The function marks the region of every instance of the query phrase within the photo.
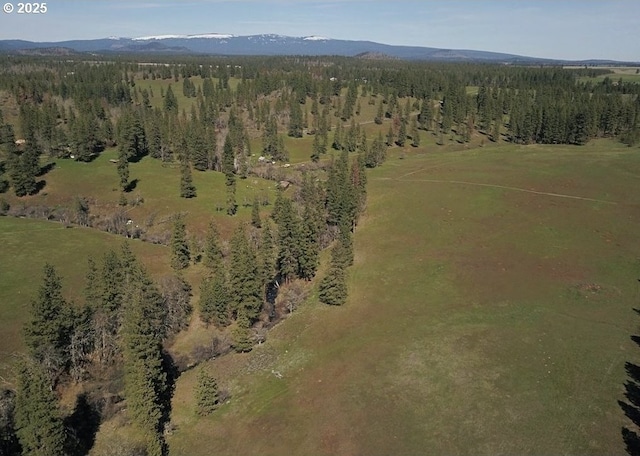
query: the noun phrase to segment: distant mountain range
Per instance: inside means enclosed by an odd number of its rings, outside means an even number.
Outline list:
[[[35,42],[20,40],[0,40],[0,53],[45,54],[50,51],[58,55],[68,52],[89,53],[145,53],[166,54],[251,55],[273,56],[278,55],[299,55],[318,56],[325,55],[348,56],[368,55],[385,56],[398,59],[446,62],[483,62],[521,64],[549,63],[596,64],[616,64],[629,63],[605,60],[564,61],[485,51],[444,49],[427,47],[390,45],[367,41],[341,40],[316,36],[294,37],[271,34],[239,36],[227,34],[210,33],[193,35],[162,35],[133,38],[112,37],[92,40],[76,40],[57,42]]]

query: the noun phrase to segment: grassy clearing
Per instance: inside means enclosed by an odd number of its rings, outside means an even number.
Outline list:
[[[610,71],[610,74],[601,75],[594,77],[582,77],[578,78],[579,81],[584,82],[592,81],[593,82],[601,82],[607,77],[615,82],[621,80],[625,82],[640,82],[640,67],[594,67],[598,69],[605,69]],[[568,68],[584,68],[582,67],[565,67]]]
[[[608,70],[609,74],[600,75],[595,77],[583,76],[578,78],[578,81],[583,82],[594,82],[598,83],[603,81],[606,77],[616,82],[620,79],[625,82],[640,82],[640,67],[633,66],[627,67],[622,67],[614,66],[610,67],[604,66],[591,67],[591,68],[601,70]],[[564,66],[565,69],[584,69],[584,66]]]
[[[136,181],[135,188],[125,196],[131,201],[139,196],[145,201],[137,207],[129,206],[125,209],[133,222],[153,230],[167,230],[169,216],[179,212],[187,213],[186,221],[191,232],[199,234],[204,232],[210,219],[216,219],[223,233],[228,235],[239,221],[249,220],[254,196],[266,196],[273,203],[275,182],[252,177],[237,180],[236,200],[239,207],[237,216],[233,218],[216,211],[217,206],[226,207],[226,193],[223,173],[193,171],[193,178],[197,191],[197,198],[187,199],[179,198],[180,172],[178,163],[167,164],[146,156],[138,163],[130,163],[130,179]],[[73,201],[78,196],[89,198],[94,204],[92,210],[103,213],[112,213],[117,210],[120,193],[116,165],[109,160],[117,158],[117,151],[109,148],[90,164],[61,159],[55,160],[55,167],[43,177],[47,184],[41,193],[21,200],[10,195],[4,196],[12,204],[45,205],[51,207],[62,206],[73,207]]]
[[[8,379],[12,375],[5,372],[11,360],[11,355],[23,348],[21,332],[22,325],[28,318],[30,301],[35,295],[40,284],[42,269],[46,262],[53,264],[57,269],[63,280],[63,289],[68,299],[78,302],[83,300],[84,279],[86,272],[86,259],[90,255],[97,259],[110,249],[119,250],[124,238],[89,229],[76,227],[66,228],[58,223],[35,220],[0,217],[0,242],[2,246],[0,268],[0,338],[2,345],[0,352],[0,375]],[[131,248],[154,275],[163,274],[168,270],[168,254],[165,247],[136,241],[130,241]]]
[[[636,327],[632,308],[637,305],[637,276],[640,254],[636,231],[640,218],[637,184],[640,162],[637,151],[598,141],[584,148],[498,146],[467,151],[427,152],[421,149],[393,155],[383,167],[370,172],[368,212],[356,234],[356,263],[350,274],[350,299],[343,308],[326,308],[313,300],[270,334],[268,342],[247,355],[224,357],[211,366],[234,397],[209,419],[196,418],[192,411],[193,372],[181,376],[174,400],[174,421],[179,430],[169,438],[173,455],[227,454],[612,454],[624,452],[619,432],[624,420],[616,401],[622,397],[625,360],[638,359],[629,337]],[[517,189],[606,200],[615,204],[525,192]]]

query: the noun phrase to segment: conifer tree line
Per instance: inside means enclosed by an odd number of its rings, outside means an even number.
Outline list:
[[[41,155],[72,157],[81,161],[91,161],[107,147],[118,147],[117,174],[123,193],[133,186],[128,164],[149,155],[160,160],[179,162],[181,175],[180,196],[188,198],[198,197],[191,171],[219,170],[227,175],[227,213],[235,214],[233,177],[246,178],[252,167],[251,155],[256,152],[276,161],[288,160],[284,137],[300,138],[306,133],[314,135],[310,159],[317,162],[329,149],[365,152],[367,167],[380,162],[379,142],[369,141],[360,129],[360,121],[389,122],[386,145],[420,147],[421,130],[437,136],[440,145],[448,138],[466,142],[479,133],[494,141],[509,141],[521,144],[583,144],[595,137],[615,137],[632,146],[640,139],[640,85],[611,77],[582,83],[580,77],[607,73],[596,69],[568,70],[557,67],[518,67],[464,64],[431,64],[415,62],[366,61],[344,58],[233,57],[228,59],[154,56],[155,65],[142,66],[127,57],[101,59],[99,63],[5,55],[0,62],[0,89],[10,93],[18,109],[11,123],[0,115],[0,191],[12,186],[18,197],[36,193]],[[157,94],[144,87],[144,80],[170,80],[169,87]],[[375,117],[354,122],[365,103],[375,106]],[[187,113],[177,97],[195,100]],[[261,139],[261,150],[251,151],[251,138]],[[160,96],[161,104],[150,102]]]
[[[279,191],[270,218],[261,221],[259,210],[254,210],[251,227],[241,224],[231,237],[228,257],[223,254],[219,232],[214,221],[209,226],[203,247],[202,262],[209,272],[201,284],[199,308],[201,321],[222,328],[233,324],[234,347],[238,351],[250,350],[252,344],[249,338],[249,328],[260,319],[272,317],[274,296],[278,288],[298,279],[310,281],[315,278],[318,269],[320,250],[332,246],[332,265],[328,278],[320,283],[321,301],[333,305],[344,304],[347,296],[345,271],[353,262],[353,247],[352,234],[366,205],[366,170],[364,154],[350,162],[348,151],[342,151],[339,157],[330,165],[328,182],[321,182],[315,173],[305,173],[299,191],[291,198],[284,195],[284,191]],[[188,245],[183,236],[178,236],[183,239],[180,247],[172,248],[176,255]]]

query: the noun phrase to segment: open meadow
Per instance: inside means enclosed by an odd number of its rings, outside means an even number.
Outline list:
[[[632,66],[628,67],[622,66],[615,66],[611,67],[593,67],[598,69],[609,70],[609,74],[600,75],[593,77],[588,77],[588,76],[577,78],[583,82],[601,82],[606,78],[607,78],[616,83],[619,81],[635,83],[640,82],[640,67]],[[568,66],[564,68],[572,69],[583,68],[585,67],[578,67]]]
[[[355,234],[356,263],[350,271],[348,303],[338,308],[323,306],[313,296],[302,308],[270,333],[267,342],[250,353],[223,357],[210,364],[221,386],[230,390],[231,399],[209,418],[198,418],[193,409],[194,370],[181,375],[173,401],[172,423],[177,430],[167,437],[172,455],[245,454],[400,454],[619,454],[624,451],[619,429],[626,421],[616,401],[623,398],[624,363],[640,357],[629,336],[636,331],[640,245],[638,241],[640,157],[637,150],[606,141],[594,141],[583,147],[502,145],[459,151],[413,149],[401,155],[396,150],[384,165],[369,172],[368,209]]]

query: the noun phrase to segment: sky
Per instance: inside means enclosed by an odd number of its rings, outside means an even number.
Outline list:
[[[48,0],[45,14],[17,14],[18,2],[11,0],[15,10],[10,14],[0,11],[0,39],[21,39],[33,41],[55,41],[102,38],[110,36],[137,37],[149,35],[219,33],[242,35],[269,33],[293,36],[318,35],[337,39],[366,40],[389,44],[420,46],[453,49],[469,49],[509,53],[534,57],[579,60],[595,58],[640,62],[640,0],[331,0],[327,1],[311,0],[145,0],[141,1],[123,0]]]

